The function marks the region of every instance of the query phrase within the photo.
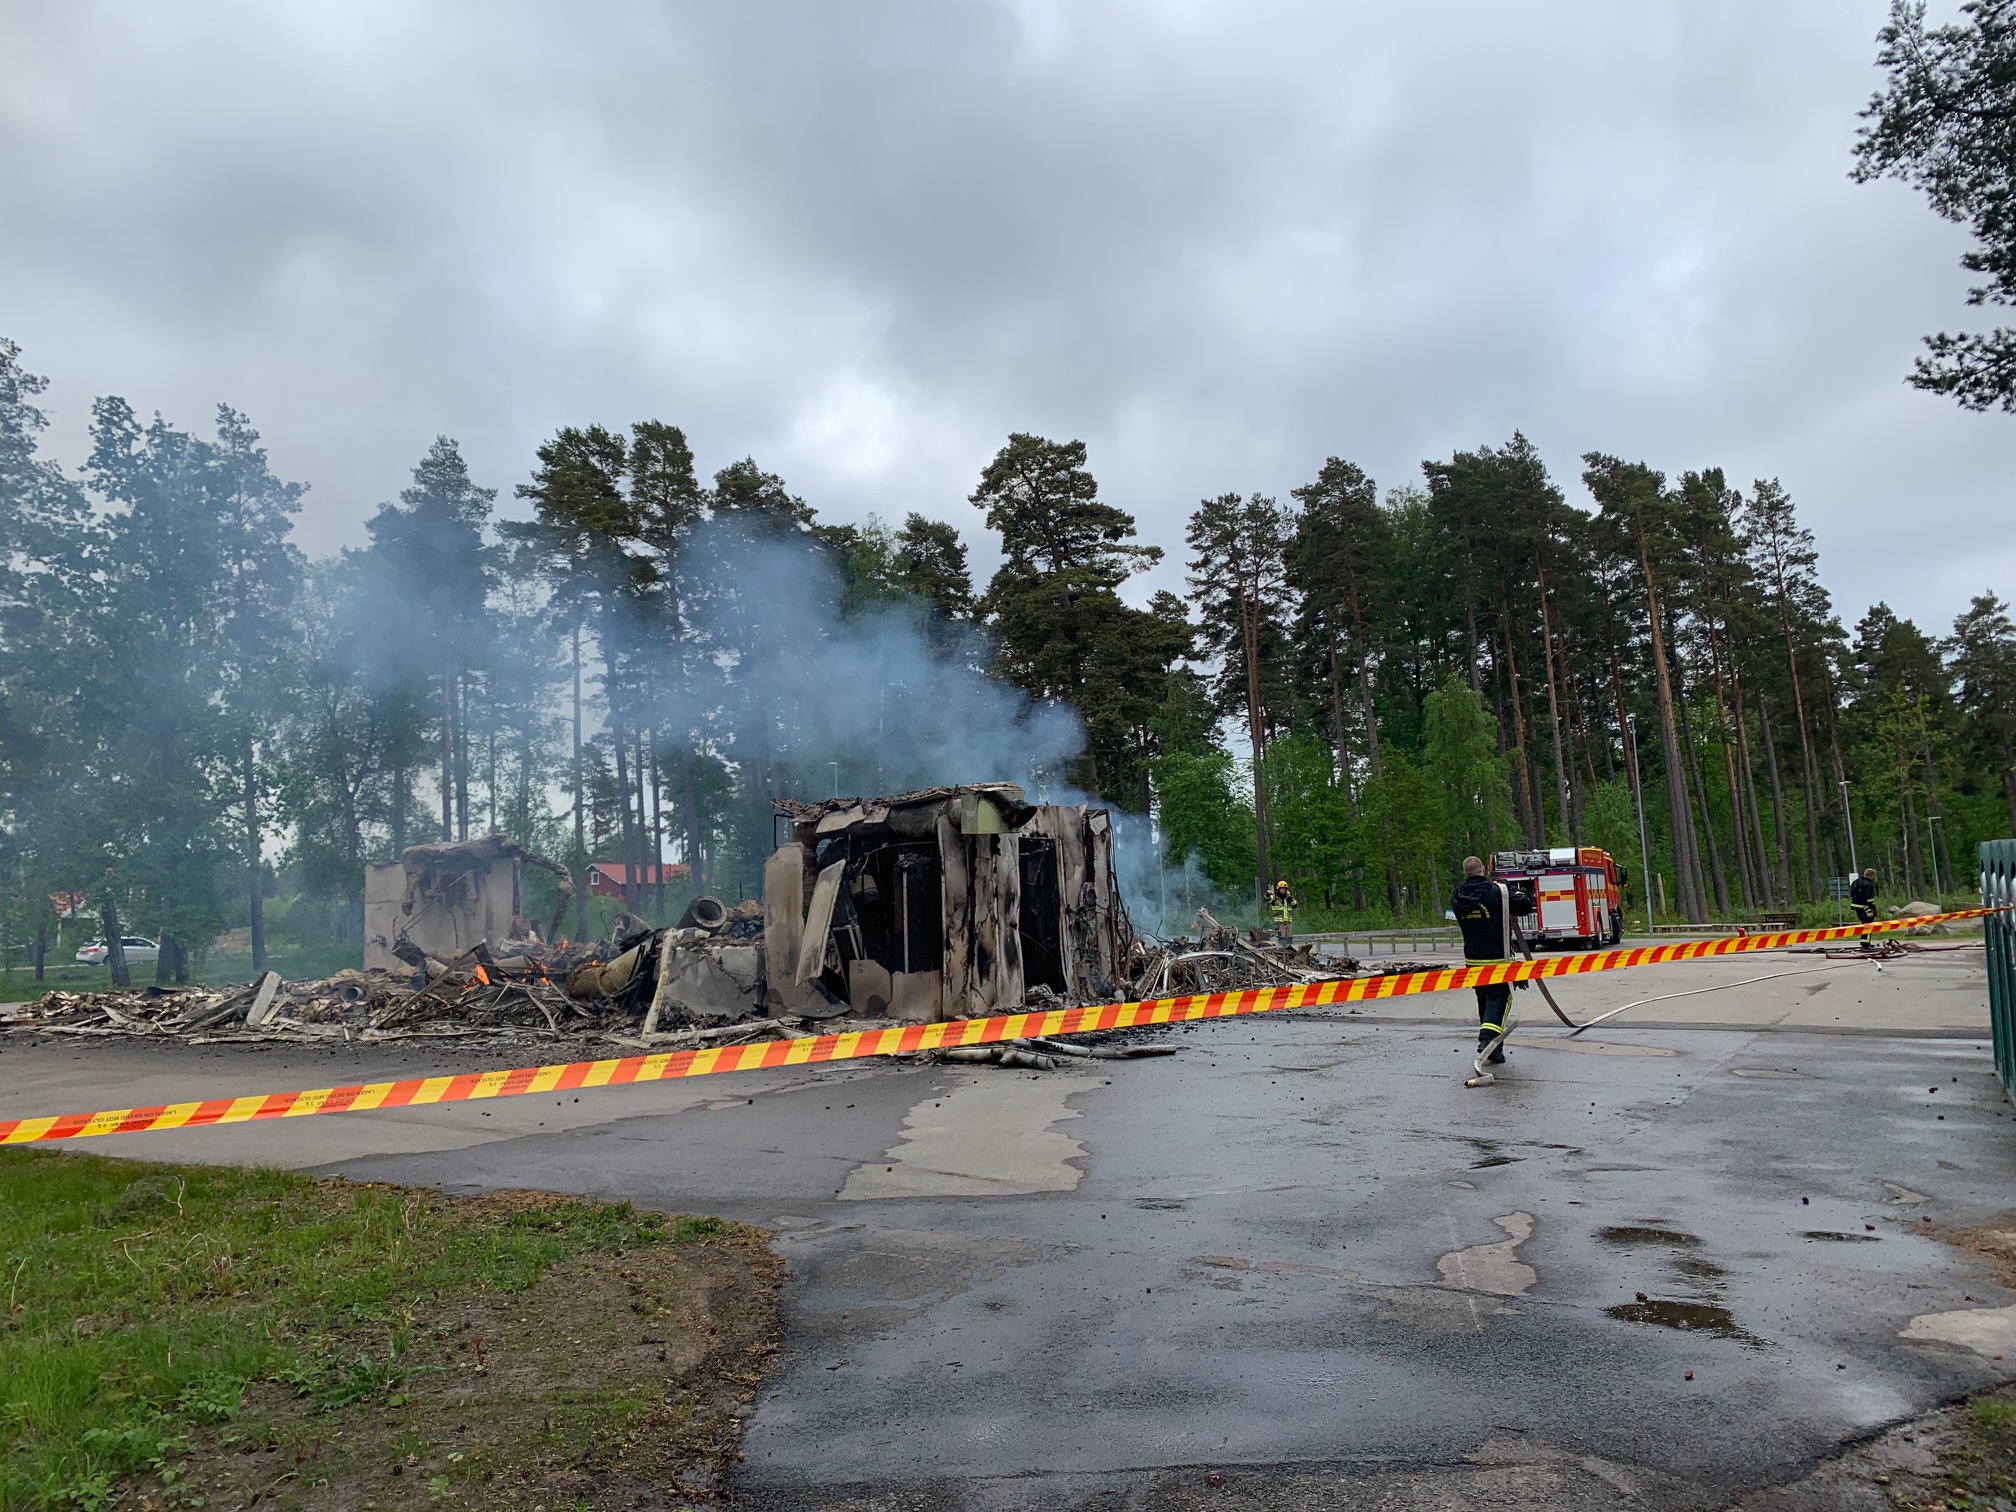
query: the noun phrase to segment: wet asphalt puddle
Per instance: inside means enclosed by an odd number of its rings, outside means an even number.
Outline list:
[[[1290,1022],[1205,1024],[1183,1031],[1197,1053],[1130,1076],[1017,1078],[994,1070],[941,1077],[836,1185],[833,1202],[779,1236],[794,1276],[788,1312],[796,1356],[767,1390],[746,1442],[752,1479],[809,1508],[833,1485],[986,1484],[1003,1506],[1077,1506],[1044,1476],[1130,1474],[1164,1465],[1283,1465],[1315,1460],[1455,1463],[1476,1450],[1479,1422],[1542,1444],[1733,1487],[1764,1484],[1834,1443],[2015,1371],[2016,1305],[1922,1232],[1921,1217],[1994,1201],[2016,1185],[2016,1140],[1979,1047],[1703,1032],[1526,1056],[1488,1094],[1462,1091],[1447,1035]],[[1954,1094],[1948,1068],[1978,1076]]]
[[[1605,1315],[1619,1321],[1706,1335],[1760,1349],[1768,1344],[1738,1324],[1725,1299],[1727,1268],[1704,1253],[1702,1239],[1656,1218],[1642,1223],[1599,1227],[1593,1234],[1597,1241],[1612,1250],[1633,1255],[1656,1254],[1667,1287],[1683,1295],[1655,1296],[1639,1290],[1632,1301],[1604,1308]]]

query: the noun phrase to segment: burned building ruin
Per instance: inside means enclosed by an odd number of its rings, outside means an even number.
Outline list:
[[[530,852],[500,832],[475,839],[416,846],[403,851],[399,860],[365,867],[363,969],[397,972],[426,956],[449,962],[480,945],[497,950],[510,938],[538,940],[537,929],[523,917],[523,872],[528,864],[556,874],[560,901],[548,933],[558,932],[574,888],[566,867]]]
[[[1001,783],[938,788],[881,798],[776,803],[780,843],[764,869],[765,986],[769,1013],[818,1014],[823,1005],[865,1016],[925,1022],[1015,1009],[1033,996],[1098,1002],[1114,995],[1132,933],[1115,884],[1110,813],[1082,805],[1031,805],[1017,785]]]
[[[537,865],[559,873],[562,917],[573,888],[563,869],[499,834],[461,843],[418,846],[366,871],[366,972],[411,969],[434,981],[464,970],[482,984],[522,977],[563,987],[573,1001],[630,1005],[643,1012],[646,1035],[668,1022],[716,1024],[758,1017],[823,1019],[844,1015],[923,1022],[1009,1011],[1032,1001],[1110,1001],[1123,986],[1133,934],[1115,884],[1110,813],[1082,805],[1032,805],[1013,783],[933,788],[889,797],[776,802],[777,847],[764,866],[762,900],[728,906],[711,897],[694,898],[675,927],[659,929],[623,914],[611,939],[555,953],[523,915],[524,867]],[[523,972],[503,971],[504,959],[521,962]]]

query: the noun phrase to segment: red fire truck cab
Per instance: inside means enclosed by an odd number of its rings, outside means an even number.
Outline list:
[[[1498,852],[1493,857],[1491,877],[1534,898],[1536,910],[1521,921],[1531,942],[1573,948],[1593,948],[1621,941],[1623,906],[1622,887],[1629,876],[1607,852],[1592,848],[1563,847],[1545,850]]]

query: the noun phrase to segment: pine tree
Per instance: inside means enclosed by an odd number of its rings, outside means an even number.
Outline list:
[[[1598,502],[1602,517],[1612,530],[1620,552],[1634,561],[1641,578],[1661,730],[1662,749],[1681,909],[1690,924],[1705,924],[1707,917],[1696,830],[1691,811],[1668,639],[1668,607],[1662,600],[1662,578],[1669,575],[1675,550],[1672,538],[1672,503],[1665,490],[1663,475],[1645,466],[1598,453],[1586,454],[1584,480]]]
[[[1957,681],[1964,736],[1984,770],[1991,771],[2007,805],[2009,833],[2016,833],[2016,623],[2012,623],[2008,603],[1992,593],[1983,593],[1972,600],[1967,611],[1956,618],[1951,638],[1945,643],[1952,674]]]
[[[1141,766],[1127,754],[1163,697],[1169,665],[1155,666],[1141,652],[1166,648],[1171,632],[1149,611],[1132,609],[1115,592],[1129,577],[1160,559],[1161,549],[1136,543],[1134,517],[1099,500],[1097,483],[1086,466],[1086,447],[1016,432],[985,468],[971,500],[1000,537],[1004,557],[979,606],[995,636],[998,672],[1037,699],[1069,704],[1078,710],[1086,725],[1089,749],[1079,774],[1083,787],[1123,802],[1132,800]]]
[[[2016,153],[2012,153],[2010,121],[2016,116],[2016,12],[2007,0],[1968,0],[1955,23],[1928,28],[1924,0],[1892,0],[1889,23],[1880,30],[1877,65],[1889,73],[1887,87],[1870,100],[1855,150],[1857,182],[1892,176],[1920,189],[1941,218],[1968,226],[1976,244],[1959,259],[1963,268],[1986,279],[1967,294],[1970,306],[2016,304],[2016,222],[2009,210],[2016,193]],[[1918,358],[1910,382],[1918,388],[1953,395],[1964,408],[2016,410],[2016,331],[2000,328],[1985,333],[1939,334],[1925,339],[1929,355]]]
[[[288,538],[306,486],[281,482],[272,475],[259,436],[243,415],[219,405],[216,450],[222,582],[222,706],[231,727],[228,736],[235,747],[252,969],[255,975],[266,971],[264,842],[273,824],[272,804],[280,779],[280,752],[272,733],[283,727],[296,690],[289,628],[302,584],[303,558]]]
[[[405,684],[417,702],[431,698],[435,705],[440,796],[440,839],[468,836],[466,757],[458,732],[464,692],[493,639],[487,628],[487,602],[496,577],[484,533],[497,491],[475,486],[454,439],[439,435],[412,472],[412,481],[395,504],[384,503],[367,523],[371,569],[382,589],[386,628],[383,663],[389,677]]]
[[[1808,898],[1820,896],[1820,816],[1829,806],[1814,747],[1811,702],[1819,681],[1810,671],[1817,648],[1815,630],[1827,615],[1827,600],[1817,578],[1818,555],[1812,532],[1798,524],[1792,498],[1776,480],[1756,480],[1742,514],[1742,542],[1780,629],[1800,755],[1806,824]]]
[[[1385,602],[1379,586],[1388,573],[1391,548],[1388,521],[1378,505],[1375,483],[1356,465],[1332,456],[1326,460],[1314,481],[1292,491],[1301,508],[1285,556],[1288,583],[1298,603],[1296,638],[1305,665],[1319,669],[1332,744],[1341,768],[1349,765],[1344,688],[1346,669],[1357,682],[1359,720],[1368,775],[1376,779],[1381,770],[1379,723],[1375,700],[1375,627]]]
[[[1264,770],[1266,747],[1284,712],[1279,674],[1289,643],[1288,623],[1294,611],[1284,553],[1293,526],[1287,512],[1270,496],[1226,494],[1202,501],[1191,517],[1186,537],[1191,550],[1189,585],[1200,612],[1205,644],[1221,661],[1217,703],[1222,712],[1242,712],[1246,721],[1255,787],[1256,856],[1259,869],[1256,905],[1264,911],[1264,892],[1271,874]]]
[[[966,548],[955,527],[947,522],[931,520],[916,512],[909,513],[899,534],[895,570],[903,588],[933,607],[946,621],[970,621],[975,611],[975,597]]]
[[[677,448],[663,430],[637,428],[646,438],[635,448],[623,434],[595,425],[565,428],[537,449],[538,466],[530,483],[518,485],[515,494],[533,504],[534,519],[500,527],[507,540],[526,545],[538,560],[569,643],[573,696],[573,797],[576,870],[588,863],[586,760],[582,706],[582,636],[591,634],[602,659],[601,683],[614,776],[619,850],[630,880],[624,894],[625,907],[634,913],[644,907],[640,882],[648,817],[642,787],[632,782],[632,738],[638,726],[639,698],[629,674],[632,655],[660,576],[678,478]],[[577,928],[586,928],[585,888],[577,884]]]

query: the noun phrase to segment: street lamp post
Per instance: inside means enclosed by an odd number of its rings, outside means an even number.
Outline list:
[[[1927,817],[1928,843],[1935,900],[1943,895],[1943,886],[1940,868],[1936,832],[1933,827],[1943,816],[1928,812]]]
[[[1646,824],[1640,778],[1638,750],[1635,732],[1635,717],[1626,714],[1626,728],[1630,744],[1630,766],[1635,807],[1641,844],[1641,886],[1643,890],[1647,915],[1648,931],[1652,922],[1652,906],[1653,892]]]
[[[1844,779],[1838,784],[1842,791],[1844,817],[1851,854],[1851,876],[1859,876],[1860,870],[1853,828],[1848,781]]]

